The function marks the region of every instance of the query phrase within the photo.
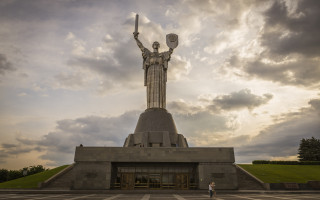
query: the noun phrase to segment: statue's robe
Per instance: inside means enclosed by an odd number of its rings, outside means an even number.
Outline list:
[[[168,51],[160,53],[151,52],[146,48],[142,49],[143,63],[143,69],[145,70],[144,77],[144,85],[147,86],[147,108],[166,108],[166,88],[167,76],[168,62],[170,59],[172,51]]]

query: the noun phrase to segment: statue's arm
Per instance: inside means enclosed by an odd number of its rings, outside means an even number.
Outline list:
[[[172,52],[173,54],[173,49],[171,48],[169,48],[169,54],[171,57]]]
[[[138,34],[134,33],[134,39],[135,39],[138,46],[141,50],[142,52],[145,48],[138,38]]]
[[[168,61],[170,61],[171,57],[172,52],[173,54],[173,49],[171,48],[169,48],[169,51],[165,52],[165,59]]]

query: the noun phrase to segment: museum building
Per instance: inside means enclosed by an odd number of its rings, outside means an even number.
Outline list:
[[[72,189],[112,189],[131,190],[148,189],[152,190],[159,189],[189,190],[196,189],[207,189],[209,181],[215,181],[217,189],[238,189],[237,172],[234,163],[234,152],[233,148],[223,147],[189,147],[186,139],[182,134],[178,134],[171,114],[166,109],[160,108],[150,108],[141,114],[134,133],[129,135],[126,139],[123,147],[90,147],[80,146],[76,147],[75,158],[75,163],[73,167],[73,180]]]

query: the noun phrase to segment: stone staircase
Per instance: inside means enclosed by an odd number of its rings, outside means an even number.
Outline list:
[[[263,183],[263,182],[248,172],[242,168],[240,166],[236,165],[237,174],[238,182],[238,189],[241,190],[268,190],[268,184]]]
[[[45,189],[67,189],[67,190],[71,189],[72,185],[73,177],[73,170],[74,164],[72,164],[49,179],[39,185],[40,188]]]

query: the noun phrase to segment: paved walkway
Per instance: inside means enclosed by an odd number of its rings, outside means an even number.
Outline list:
[[[210,199],[208,195],[200,194],[0,194],[0,200],[54,200],[201,200]],[[222,194],[213,199],[218,200],[277,200],[320,200],[320,194]]]

